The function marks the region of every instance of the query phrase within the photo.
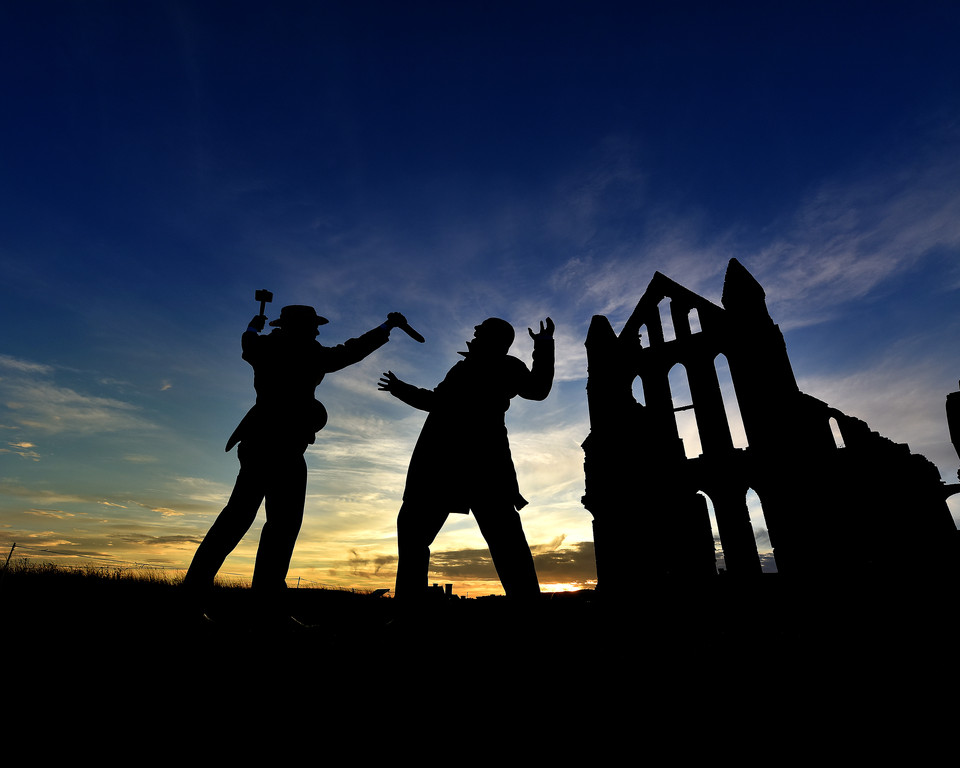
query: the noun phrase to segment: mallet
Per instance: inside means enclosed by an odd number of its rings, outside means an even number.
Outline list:
[[[272,292],[265,289],[255,290],[255,300],[260,302],[260,315],[264,315],[265,309],[265,304],[273,301],[273,296]]]

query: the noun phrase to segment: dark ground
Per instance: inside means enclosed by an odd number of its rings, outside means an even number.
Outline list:
[[[269,631],[251,620],[256,610],[250,589],[219,589],[207,607],[213,623],[189,613],[179,589],[165,584],[83,581],[58,587],[6,579],[0,586],[7,688],[18,699],[79,690],[96,700],[148,702],[213,717],[236,715],[235,728],[257,728],[265,707],[273,713],[296,711],[297,718],[348,719],[411,732],[481,727],[559,730],[597,748],[595,739],[668,739],[679,753],[698,745],[720,748],[725,730],[734,728],[740,750],[787,730],[792,750],[832,733],[873,748],[894,736],[921,750],[956,722],[957,610],[953,589],[916,583],[839,582],[799,586],[773,574],[746,583],[719,578],[709,585],[637,588],[615,598],[588,592],[547,597],[536,607],[514,607],[504,599],[440,601],[418,616],[397,615],[393,599],[311,589],[287,590],[290,612],[310,627]]]
[[[727,662],[767,668],[767,675],[787,672],[798,660],[847,653],[851,662],[876,659],[881,665],[910,653],[954,653],[957,627],[955,591],[914,582],[839,582],[796,585],[775,574],[740,582],[722,577],[707,585],[677,585],[636,588],[615,597],[589,591],[545,596],[537,606],[514,606],[504,598],[436,600],[414,616],[396,612],[399,601],[352,592],[304,588],[286,590],[287,611],[305,625],[274,627],[260,616],[253,592],[244,588],[218,588],[202,606],[212,621],[202,620],[175,585],[131,579],[53,578],[46,581],[7,577],[0,588],[6,650],[28,658],[49,650],[80,648],[94,654],[108,649],[111,658],[173,655],[194,663],[229,663],[232,650],[255,641],[261,647],[283,648],[305,666],[315,657],[336,655],[353,667],[396,665],[411,654],[437,665],[456,658],[467,649],[482,650],[494,657],[536,659],[570,665],[624,664],[629,667],[690,666],[702,661],[721,670]]]

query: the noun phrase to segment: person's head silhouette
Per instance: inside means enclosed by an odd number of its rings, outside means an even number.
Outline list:
[[[498,355],[507,353],[515,338],[514,328],[506,321],[499,318],[488,318],[474,328],[474,339],[467,342],[469,352],[490,355]]]
[[[313,307],[302,305],[289,305],[282,308],[280,317],[270,322],[269,325],[280,328],[284,332],[293,335],[309,335],[314,338],[317,334],[319,326],[329,322],[326,318],[319,316]]]

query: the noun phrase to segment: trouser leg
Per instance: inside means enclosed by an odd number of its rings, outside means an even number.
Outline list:
[[[412,505],[405,502],[399,511],[397,524],[398,538],[398,564],[395,596],[407,599],[417,599],[423,597],[427,586],[430,554],[430,547],[447,518],[448,513]]]
[[[517,600],[539,597],[540,591],[538,579],[530,550],[524,534],[519,514],[511,507],[493,507],[479,506],[472,510],[490,550],[492,558],[506,595]]]
[[[184,580],[184,586],[197,589],[204,589],[212,585],[217,573],[227,557],[236,547],[254,522],[264,495],[263,487],[258,472],[242,464],[230,499],[198,547]]]
[[[253,589],[264,590],[283,589],[286,585],[286,577],[303,518],[307,478],[305,458],[301,455],[287,455],[280,461],[269,463],[270,480],[266,495],[266,520],[261,531],[252,584]]]

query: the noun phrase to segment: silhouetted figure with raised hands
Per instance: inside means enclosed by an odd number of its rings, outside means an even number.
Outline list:
[[[551,390],[554,372],[554,322],[548,317],[538,333],[528,330],[534,342],[532,371],[519,359],[507,354],[515,336],[512,326],[500,318],[489,318],[478,325],[463,360],[454,365],[434,390],[421,389],[401,381],[390,371],[383,374],[378,387],[410,405],[429,412],[411,459],[397,525],[399,557],[396,594],[402,601],[416,601],[426,594],[431,545],[450,513],[473,513],[487,544],[507,596],[514,599],[535,598],[539,595],[539,583],[518,512],[528,502],[521,496],[509,446],[504,416],[514,395],[533,400],[544,400]]]
[[[269,324],[277,329],[266,335],[260,335],[267,318],[262,314],[255,316],[241,336],[242,356],[253,368],[256,402],[229,439],[226,451],[238,443],[240,469],[232,495],[199,547],[184,580],[184,586],[198,595],[211,586],[220,567],[255,521],[261,502],[266,501],[266,519],[261,532],[252,585],[257,594],[277,595],[286,585],[285,578],[303,519],[307,474],[304,452],[327,421],[326,410],[313,393],[326,374],[358,362],[388,341],[391,328],[407,325],[401,313],[391,313],[382,325],[335,347],[324,347],[316,340],[319,325],[329,322],[309,306],[293,305],[282,308],[280,317]]]

